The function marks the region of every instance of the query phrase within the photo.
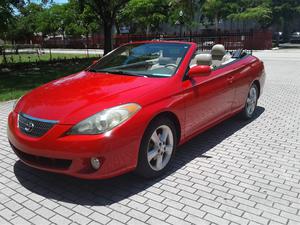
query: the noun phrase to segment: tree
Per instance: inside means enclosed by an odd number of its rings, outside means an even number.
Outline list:
[[[167,21],[168,17],[168,9],[169,7],[168,0],[130,0],[128,3],[121,12],[121,15],[122,21],[126,21],[131,24],[134,24],[146,32],[147,36],[149,34],[150,28],[155,29],[162,23]]]
[[[50,9],[46,10],[45,10],[37,15],[37,22],[38,26],[37,27],[37,31],[42,33],[43,36],[51,34],[52,35],[56,35],[58,28],[57,21],[55,21],[55,18],[54,18]]]
[[[0,36],[1,34],[3,35],[7,30],[9,26],[12,22],[14,19],[14,11],[19,5],[18,6],[19,1],[17,0],[1,0],[0,7]]]
[[[214,20],[216,32],[218,30],[218,26],[220,19],[224,17],[224,14],[225,2],[221,0],[206,0],[202,8],[204,15],[211,20]]]
[[[42,12],[44,10],[41,4],[30,3],[19,9],[19,13],[15,17],[14,21],[10,26],[7,32],[7,38],[11,39],[12,40],[22,40],[30,38],[37,32],[37,26],[38,26],[37,22],[37,18],[38,14]]]
[[[49,11],[49,13],[52,23],[53,30],[55,30],[55,33],[61,34],[63,37],[64,40],[65,38],[65,34],[66,28],[73,18],[73,16],[68,9],[68,4],[54,4],[48,9]]]
[[[29,3],[18,9],[18,11],[9,25],[7,30],[5,33],[5,39],[14,41],[17,40],[25,41],[37,34],[41,32],[43,36],[48,35],[53,35],[62,34],[64,38],[67,35],[85,35],[87,38],[90,33],[100,29],[99,22],[96,15],[90,7],[86,5],[83,9],[80,8],[76,0],[71,0],[65,4],[51,4],[47,6],[43,4]]]
[[[271,6],[271,0],[243,0],[239,1],[233,1],[226,4],[234,4],[235,6],[234,10],[230,12],[227,18],[230,19],[238,21],[246,21],[253,20],[258,22],[262,28],[266,28],[270,26],[272,24],[273,14]]]
[[[195,26],[200,22],[195,19],[195,12],[199,11],[205,0],[170,0],[169,3],[170,9],[170,14],[169,19],[172,24],[176,24],[179,22],[180,25],[184,24],[186,26],[190,29],[191,28]],[[182,15],[180,15],[181,13],[182,11]]]
[[[70,25],[72,24],[79,23],[78,18],[78,14],[74,11],[72,7],[70,7],[70,3],[66,3],[68,4],[54,4],[47,7],[40,13],[36,15],[36,20],[38,25],[37,30],[37,31],[42,33],[44,37],[46,35],[51,35],[56,36],[54,35],[60,34],[64,37],[62,38],[65,39],[65,35],[70,29]]]
[[[271,5],[273,13],[273,23],[282,25],[284,38],[286,41],[288,38],[288,34],[291,32],[289,26],[290,23],[295,17],[300,15],[300,4],[299,0],[272,0],[272,4]]]
[[[79,19],[81,22],[83,29],[83,33],[86,34],[94,33],[101,30],[101,27],[102,23],[98,21],[97,16],[93,10],[89,5],[86,5],[84,9],[79,15]]]
[[[25,35],[24,31],[29,34],[34,28],[30,25],[34,24],[34,20],[37,14],[34,13],[41,9],[43,5],[49,2],[52,2],[52,0],[36,0],[36,5],[29,0],[0,0],[0,37],[6,38],[12,35],[17,35],[23,32],[23,36]],[[21,20],[22,17],[22,22]],[[26,22],[25,20],[26,17]]]
[[[104,31],[104,54],[106,54],[112,50],[112,30],[117,14],[120,10],[128,1],[129,0],[78,0],[82,5],[86,4],[90,6],[101,21],[103,25]]]
[[[84,5],[84,8],[80,7],[80,6],[76,0],[69,0],[66,7],[68,12],[65,14],[69,14],[72,15],[72,19],[68,21],[68,23],[65,29],[66,34],[74,36],[85,35],[86,41],[86,48],[90,47],[89,46],[89,35],[92,34],[101,29],[100,26],[99,20],[94,12],[89,5]]]

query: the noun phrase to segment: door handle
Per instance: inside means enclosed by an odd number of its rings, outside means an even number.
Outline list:
[[[227,79],[230,84],[233,83],[234,77],[233,76],[229,76]]]

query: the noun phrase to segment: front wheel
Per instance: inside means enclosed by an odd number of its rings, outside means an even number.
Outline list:
[[[170,164],[172,157],[173,157],[177,142],[176,130],[175,126],[173,122],[167,118],[158,118],[153,121],[146,130],[143,137],[140,148],[139,153],[138,164],[136,169],[136,173],[144,177],[149,178],[153,178],[159,176],[165,172]]]
[[[244,119],[248,120],[253,118],[254,113],[257,107],[257,103],[259,94],[258,92],[258,88],[256,84],[252,84],[249,91],[246,102],[245,101],[245,106],[243,110],[241,116],[242,114],[243,119]]]

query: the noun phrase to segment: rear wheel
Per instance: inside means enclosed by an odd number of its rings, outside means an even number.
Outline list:
[[[243,110],[241,116],[242,114],[243,119],[249,120],[249,119],[253,118],[253,116],[255,112],[257,106],[257,102],[259,93],[258,92],[258,88],[256,84],[252,84],[252,86],[250,88],[247,98],[244,109]]]
[[[138,164],[135,172],[142,176],[147,178],[151,178],[156,177],[162,174],[167,170],[169,166],[175,150],[177,142],[176,129],[174,123],[170,119],[166,118],[158,118],[153,121],[146,130],[143,137],[140,147],[139,153]]]

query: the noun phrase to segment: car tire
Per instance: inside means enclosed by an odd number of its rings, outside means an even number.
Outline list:
[[[254,114],[257,107],[257,103],[259,95],[259,93],[258,88],[256,84],[252,84],[252,85],[249,90],[245,104],[245,105],[241,113],[241,115],[244,120],[248,120],[252,119]]]
[[[177,143],[177,135],[176,128],[173,122],[169,118],[165,117],[160,117],[153,120],[148,127],[145,132],[142,139],[139,151],[139,155],[138,160],[137,167],[135,172],[139,175],[145,178],[154,178],[159,176],[165,173],[168,169],[173,158]]]

